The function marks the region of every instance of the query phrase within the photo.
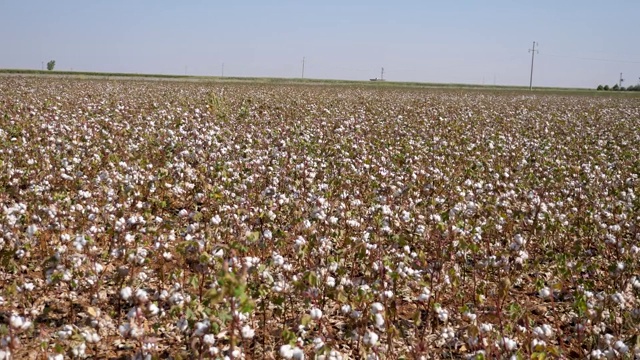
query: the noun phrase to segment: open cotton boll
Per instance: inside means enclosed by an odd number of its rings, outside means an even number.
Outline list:
[[[322,316],[323,315],[321,310],[318,308],[312,308],[309,313],[312,319],[315,320],[319,320]]]
[[[130,287],[126,287],[122,289],[121,288],[120,294],[121,298],[126,301],[128,301],[132,296],[133,292],[131,288]]]
[[[149,301],[149,296],[147,292],[143,289],[138,289],[135,294],[136,296],[137,301],[140,303],[145,303]]]
[[[377,302],[371,305],[371,312],[374,314],[376,314],[384,311],[384,307],[381,303]]]
[[[381,328],[384,324],[385,323],[384,316],[380,313],[378,313],[374,315],[374,320],[376,327]]]
[[[542,298],[549,298],[551,295],[551,290],[547,287],[543,287],[539,292],[539,296]]]
[[[203,340],[202,341],[206,344],[210,346],[214,345],[215,343],[215,336],[212,334],[207,334],[203,336]]]
[[[287,344],[286,345],[282,345],[279,350],[279,355],[285,359],[291,359],[293,356],[293,348],[291,345]]]
[[[375,346],[378,342],[379,337],[378,334],[372,331],[366,331],[363,337],[363,341],[365,345],[371,346]]]
[[[20,329],[24,325],[25,321],[23,317],[16,315],[11,315],[10,318],[10,326],[15,329]]]
[[[255,335],[255,331],[248,325],[246,325],[242,327],[241,331],[242,337],[246,339],[250,339],[254,337]]]

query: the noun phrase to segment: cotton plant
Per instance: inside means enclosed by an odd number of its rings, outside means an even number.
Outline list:
[[[91,356],[113,346],[113,339],[133,345],[141,358],[166,348],[168,338],[181,339],[166,350],[172,355],[180,353],[176,344],[208,357],[248,358],[261,353],[288,358],[444,357],[447,350],[455,357],[509,357],[583,349],[570,356],[598,358],[628,356],[637,351],[629,329],[638,317],[637,215],[638,174],[632,169],[638,158],[638,106],[630,99],[516,94],[433,92],[418,90],[277,86],[251,86],[46,79],[8,78],[0,81],[2,118],[0,126],[1,193],[0,241],[8,282],[0,294],[0,306],[31,320],[52,314],[62,318],[35,338],[28,329],[13,334],[23,344],[47,342],[50,356]],[[568,327],[576,336],[558,337]],[[17,358],[24,347],[8,349]]]
[[[30,330],[33,326],[33,322],[24,316],[17,314],[11,314],[9,317],[7,326],[4,326],[0,340],[0,357],[7,359],[11,359],[13,355],[21,346],[20,335]]]

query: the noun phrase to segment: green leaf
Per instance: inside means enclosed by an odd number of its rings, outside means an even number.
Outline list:
[[[300,322],[301,322],[301,324],[305,326],[312,322],[311,321],[311,316],[308,314],[304,314],[306,315],[303,315]]]
[[[217,315],[220,320],[225,323],[232,320],[233,318],[232,314],[229,311],[225,310],[220,310]]]
[[[210,305],[213,304],[220,302],[222,295],[223,294],[219,292],[215,289],[210,289],[205,292],[205,293],[203,297],[204,298],[206,303]]]
[[[296,334],[286,329],[282,331],[282,337],[285,343],[292,344],[293,344],[296,342],[297,338]]]
[[[193,311],[189,308],[187,308],[185,312],[185,316],[187,320],[193,320],[195,317],[195,315]]]
[[[281,306],[284,304],[285,298],[281,296],[273,299],[272,302],[274,305]]]
[[[576,299],[574,303],[574,307],[579,315],[581,316],[585,314],[586,313],[588,309],[586,300],[584,296],[584,295],[581,294],[576,297]]]
[[[220,327],[218,323],[214,321],[212,321],[211,324],[211,329],[212,333],[217,334],[220,332]]]
[[[255,303],[251,300],[247,300],[242,303],[240,307],[240,312],[243,313],[247,314],[252,312],[253,311],[255,307]]]
[[[318,285],[318,279],[316,274],[314,274],[316,273],[312,271],[310,272],[309,273],[309,278],[308,276],[309,285],[312,287],[317,287]]]
[[[210,260],[209,254],[203,253],[201,255],[200,253],[199,259],[198,259],[201,264],[208,264]]]
[[[260,235],[261,234],[257,231],[255,231],[247,234],[247,238],[246,236],[247,241],[251,242],[255,242],[259,239]]]
[[[535,352],[531,355],[531,359],[534,360],[542,360],[546,359],[546,353],[542,352]]]
[[[521,308],[517,302],[514,302],[509,305],[509,314],[513,317],[517,317],[521,312]]]
[[[193,275],[192,277],[191,275],[189,282],[192,287],[197,288],[198,288],[199,280],[197,275]]]

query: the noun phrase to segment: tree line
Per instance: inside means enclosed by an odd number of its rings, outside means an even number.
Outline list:
[[[634,86],[630,86],[625,88],[624,86],[620,86],[616,84],[611,87],[607,85],[598,85],[597,90],[600,91],[640,91],[640,84]]]

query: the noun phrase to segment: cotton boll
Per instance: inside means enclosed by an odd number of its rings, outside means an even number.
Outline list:
[[[351,306],[347,304],[345,304],[341,306],[341,312],[346,315],[347,313],[348,315],[351,311]]]
[[[158,314],[160,310],[158,306],[154,303],[150,303],[148,307],[149,314],[153,316],[154,316]]]
[[[24,324],[24,320],[21,316],[13,315],[10,318],[10,326],[15,329],[20,329]]]
[[[69,325],[64,325],[62,329],[63,330],[58,331],[56,334],[59,339],[64,340],[68,339],[73,333],[73,326]]]
[[[120,294],[122,299],[126,301],[128,301],[132,296],[133,292],[131,288],[130,287],[126,287],[122,289],[121,288]]]
[[[319,320],[322,316],[322,311],[318,308],[314,308],[310,310],[310,315],[313,320]]]
[[[469,321],[474,322],[476,321],[477,315],[468,311],[464,313],[464,315]]]
[[[182,318],[177,322],[176,326],[180,332],[185,332],[188,328],[188,322],[186,319]]]
[[[371,312],[374,314],[379,313],[384,311],[384,307],[381,303],[377,302],[371,305]]]
[[[482,323],[481,325],[480,323],[479,330],[483,333],[487,333],[492,331],[493,329],[493,325],[490,323]]]
[[[25,283],[23,287],[22,288],[26,291],[33,291],[35,287],[36,286],[32,283]]]
[[[83,331],[82,334],[83,338],[89,343],[97,343],[99,342],[101,338],[100,337],[96,332],[86,330],[88,331]]]
[[[202,341],[206,344],[210,346],[214,345],[215,341],[215,336],[212,334],[207,334],[203,336],[203,340]]]
[[[325,344],[322,338],[318,337],[316,338],[314,338],[313,343],[314,345],[314,349],[317,351],[321,349],[324,345]]]
[[[291,359],[293,356],[293,347],[292,349],[291,345],[285,344],[287,345],[282,345],[279,350],[279,352],[280,356],[286,359]]]
[[[131,331],[131,327],[130,323],[125,323],[121,325],[120,325],[118,329],[119,332],[121,336],[126,338],[130,333]]]
[[[255,336],[255,332],[249,325],[245,325],[242,329],[241,331],[242,337],[246,339],[250,339],[254,337]]]
[[[374,320],[376,327],[380,328],[384,325],[385,321],[383,315],[379,313],[378,313],[374,315]]]
[[[363,338],[363,342],[367,345],[370,346],[374,346],[377,344],[379,337],[376,333],[371,331],[367,331],[364,336]]]
[[[615,342],[613,346],[616,350],[622,354],[627,354],[625,353],[629,352],[629,348],[623,341],[619,340]]]
[[[326,280],[326,285],[329,287],[335,287],[336,283],[336,279],[334,277],[330,276],[328,276]]]
[[[438,317],[440,321],[445,322],[448,320],[448,311],[444,309],[440,308],[437,308],[436,310]]]
[[[539,296],[542,298],[549,298],[551,295],[551,290],[547,287],[543,287],[539,292]]]
[[[507,337],[503,337],[502,340],[497,343],[497,345],[508,351],[514,351],[517,347],[517,342]]]
[[[86,344],[83,342],[77,346],[72,348],[72,354],[76,357],[84,357],[86,349]]]
[[[193,336],[197,336],[199,337],[204,335],[208,330],[210,326],[209,322],[210,321],[206,320],[205,321],[197,322],[194,326]]]
[[[303,350],[297,347],[294,347],[293,350],[292,355],[292,359],[295,360],[304,360],[304,354]]]
[[[144,337],[144,328],[139,326],[133,326],[131,327],[130,336],[134,339],[140,339],[143,335]]]
[[[146,291],[142,289],[138,289],[136,292],[136,299],[141,303],[145,303],[149,301],[149,297],[147,292]]]

